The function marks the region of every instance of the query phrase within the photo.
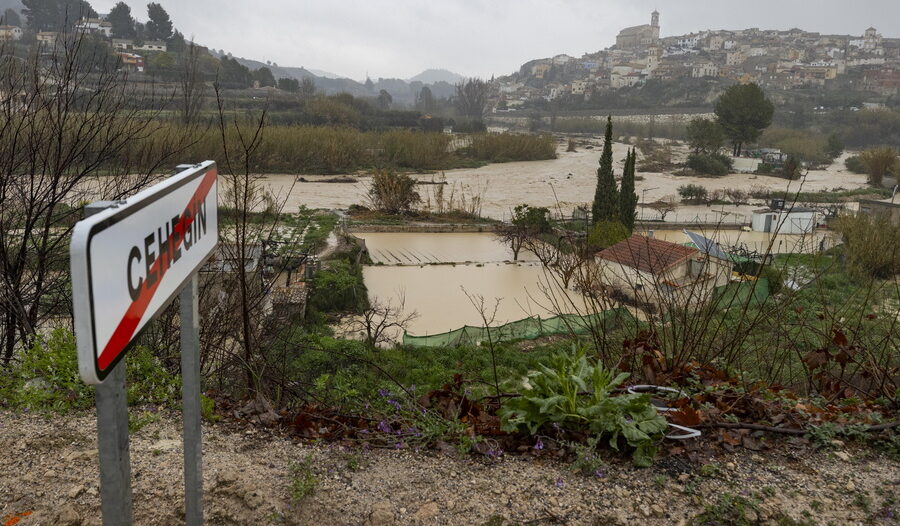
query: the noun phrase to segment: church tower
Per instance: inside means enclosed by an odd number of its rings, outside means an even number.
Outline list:
[[[657,28],[659,27],[659,12],[655,10],[654,10],[651,15],[651,26]]]

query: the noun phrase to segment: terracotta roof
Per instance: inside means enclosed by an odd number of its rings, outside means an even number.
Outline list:
[[[657,274],[686,259],[699,251],[695,248],[682,246],[678,244],[638,235],[634,235],[629,238],[597,253],[597,257],[653,274]]]

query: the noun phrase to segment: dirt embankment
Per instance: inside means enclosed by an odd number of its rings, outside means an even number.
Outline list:
[[[221,424],[204,427],[205,517],[209,524],[685,524],[723,496],[759,498],[760,505],[740,511],[753,524],[897,524],[900,464],[870,451],[839,448],[831,453],[810,453],[785,447],[775,451],[726,454],[714,446],[697,458],[672,457],[659,460],[652,469],[637,469],[621,459],[611,459],[598,478],[575,474],[568,464],[549,458],[509,455],[494,461],[435,452],[346,450],[336,445],[306,445],[263,431]],[[19,526],[43,524],[99,525],[99,499],[94,417],[90,414],[50,418],[1,412],[0,421],[0,520],[20,515]],[[158,421],[149,424],[133,435],[131,448],[135,525],[182,524],[182,457],[177,414],[163,413]],[[290,498],[291,464],[308,458],[318,482],[315,492],[296,503]]]

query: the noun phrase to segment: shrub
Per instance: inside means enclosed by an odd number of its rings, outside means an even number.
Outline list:
[[[890,147],[869,148],[860,155],[860,159],[865,166],[868,177],[869,184],[881,187],[884,176],[890,173],[897,175],[898,170],[898,156],[897,151]]]
[[[571,354],[559,353],[550,358],[547,365],[539,364],[538,370],[529,372],[524,382],[522,396],[507,400],[499,413],[503,429],[507,431],[525,431],[533,435],[547,424],[555,424],[566,430],[590,433],[599,438],[608,438],[610,446],[618,451],[621,441],[633,449],[633,460],[636,465],[644,467],[651,465],[656,452],[656,444],[662,437],[667,425],[665,419],[656,412],[648,394],[623,394],[611,396],[612,392],[628,377],[628,373],[618,373],[607,369],[598,361],[588,359],[582,350],[573,349]]]
[[[556,158],[556,143],[551,135],[538,135],[503,133],[485,133],[471,136],[471,144],[467,150],[471,157],[475,159],[496,162],[503,162],[552,159]]]
[[[367,290],[363,280],[362,271],[360,267],[346,260],[338,260],[331,263],[316,274],[313,283],[313,289],[309,302],[311,307],[320,312],[334,312],[361,311],[368,306]]]
[[[862,160],[859,156],[849,156],[845,161],[845,167],[850,171],[857,174],[866,174],[866,169],[865,165]]]
[[[848,266],[853,273],[861,277],[889,278],[900,272],[900,226],[891,224],[887,216],[872,217],[864,214],[853,215],[847,214],[841,216],[835,221],[833,226],[834,230],[840,234],[846,247],[845,253]]]
[[[8,371],[0,377],[0,399],[6,407],[39,411],[62,412],[91,408],[94,404],[94,389],[82,381],[79,374],[74,334],[65,329],[56,329],[46,338],[40,337],[32,347],[20,352]],[[126,357],[127,396],[129,404],[170,404],[178,400],[180,382],[164,368],[158,358],[144,347],[136,346]]]
[[[704,186],[693,184],[678,186],[678,195],[685,201],[695,203],[705,202],[708,198],[708,191]]]
[[[711,153],[707,154],[701,153],[693,153],[688,156],[686,165],[697,172],[705,174],[718,176],[727,175],[731,169],[732,165],[732,161],[728,156],[716,153]]]
[[[408,213],[421,199],[416,189],[416,183],[411,177],[385,170],[380,170],[373,173],[368,194],[368,198],[374,209],[391,214]]]

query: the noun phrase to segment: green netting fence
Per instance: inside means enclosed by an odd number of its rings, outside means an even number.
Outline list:
[[[535,339],[539,337],[563,334],[581,334],[589,332],[591,327],[599,327],[605,330],[612,330],[634,320],[630,312],[622,307],[584,316],[571,314],[556,316],[550,318],[530,317],[489,328],[491,340],[496,342],[525,339]],[[477,345],[483,341],[488,341],[488,328],[468,325],[452,331],[432,335],[416,336],[404,332],[402,344],[420,347],[450,347],[466,345]]]

